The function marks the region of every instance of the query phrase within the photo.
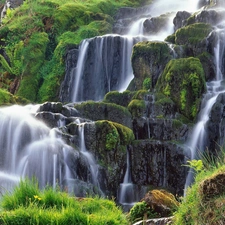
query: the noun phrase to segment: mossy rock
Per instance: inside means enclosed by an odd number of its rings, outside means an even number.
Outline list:
[[[199,59],[191,57],[189,58],[183,58],[171,60],[167,65],[163,73],[159,79],[156,86],[157,91],[162,93],[170,98],[176,105],[180,112],[188,118],[193,120],[196,116],[199,109],[200,102],[202,94],[205,92],[206,88],[204,72],[202,65]]]
[[[134,94],[134,92],[127,91],[121,92],[123,93],[116,91],[110,91],[112,92],[108,92],[104,97],[104,100],[103,101],[107,103],[114,103],[121,106],[127,107],[132,98]]]
[[[109,150],[113,150],[118,149],[118,148],[120,145],[125,146],[131,144],[131,143],[134,139],[134,135],[132,130],[129,128],[122,125],[121,124],[105,120],[95,121],[96,127],[96,132],[98,137],[99,137],[98,141],[99,141],[103,144],[102,149]]]
[[[122,106],[113,103],[97,102],[92,101],[88,101],[80,104],[76,104],[75,107],[83,117],[94,121],[101,120],[108,120],[122,124],[128,127],[132,127],[131,116],[131,115],[128,109]]]
[[[165,190],[161,190],[156,189],[149,191],[140,202],[137,203],[131,208],[128,219],[129,218],[131,222],[134,222],[138,220],[145,219],[157,218],[164,217],[168,217],[172,215],[172,214],[176,209],[179,204],[177,200],[175,199],[174,195],[170,193]]]
[[[156,42],[147,41],[143,42],[140,42],[134,45],[133,49],[132,58],[132,65],[135,78],[134,81],[136,90],[142,89],[143,87],[143,83],[146,78],[148,78],[151,80],[150,89],[154,87],[160,74],[163,70],[167,62],[171,59],[172,59],[172,52],[169,46],[164,42]]]
[[[149,91],[141,89],[141,90],[135,92],[132,98],[132,100],[136,99],[140,100],[144,100],[145,96],[150,93]]]
[[[145,106],[145,101],[143,100],[134,99],[129,103],[128,108],[128,109],[132,115],[133,118],[137,117],[141,117],[144,113],[146,107]]]
[[[183,27],[177,30],[175,34],[175,44],[182,45],[196,45],[206,39],[212,30],[213,29],[211,25],[210,24],[202,23],[196,23],[189,25],[190,26]]]

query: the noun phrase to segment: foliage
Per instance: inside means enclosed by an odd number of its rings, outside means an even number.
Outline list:
[[[193,169],[197,172],[199,172],[203,170],[204,166],[202,160],[198,160],[194,159],[190,161],[187,161],[188,165],[188,167],[192,168]]]
[[[18,186],[17,185],[12,193],[7,193],[3,195],[1,204],[0,221],[1,224],[15,225],[20,224],[20,225],[35,224],[43,225],[50,224],[56,224],[60,225],[65,224],[101,225],[105,224],[120,225],[127,224],[126,219],[121,210],[117,207],[113,201],[96,197],[78,200],[75,196],[69,196],[68,193],[62,192],[58,189],[53,189],[48,187],[43,190],[38,189],[38,183],[27,179],[20,182]]]
[[[224,224],[225,197],[224,188],[225,175],[225,171],[224,160],[225,152],[222,148],[221,153],[216,156],[211,154],[208,152],[203,153],[201,160],[193,160],[188,162],[190,167],[197,171],[194,183],[186,189],[186,196],[182,198],[182,201],[174,215],[173,225],[180,225],[211,224]]]
[[[154,213],[154,211],[149,207],[148,206],[146,202],[144,201],[140,202],[139,202],[134,205],[131,209],[129,215],[129,220],[133,223],[143,219],[144,217],[149,218],[154,218],[158,217],[156,213]]]
[[[145,78],[143,82],[143,89],[146,90],[150,90],[151,88],[151,78]]]
[[[0,89],[0,105],[3,105],[11,103],[15,103],[15,100],[14,100],[12,95],[7,91],[3,89]]]
[[[68,49],[72,47],[76,47],[82,39],[89,38],[98,35],[102,35],[111,32],[113,21],[113,17],[118,9],[123,6],[137,6],[145,2],[141,0],[140,1],[126,0],[119,1],[109,0],[105,1],[101,0],[82,1],[82,0],[73,1],[53,0],[41,1],[43,0],[31,1],[23,1],[21,6],[7,12],[6,17],[2,20],[2,24],[0,28],[0,35],[2,48],[6,54],[0,56],[0,61],[1,65],[0,69],[3,73],[6,71],[12,75],[21,77],[20,87],[17,94],[22,97],[28,99],[33,102],[43,102],[47,100],[52,101],[57,99],[61,82],[65,71],[64,57]]]

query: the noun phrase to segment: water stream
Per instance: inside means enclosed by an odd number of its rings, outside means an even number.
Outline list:
[[[201,107],[200,111],[198,115],[198,120],[194,127],[187,144],[188,147],[191,151],[191,160],[198,158],[207,150],[208,146],[208,135],[207,124],[210,118],[211,111],[213,106],[216,102],[217,98],[220,94],[225,93],[224,80],[224,66],[222,62],[222,58],[224,57],[225,43],[224,44],[225,34],[225,29],[220,28],[215,31],[218,38],[216,46],[214,49],[214,58],[216,70],[216,76],[214,81],[207,82],[207,90],[202,100]],[[193,173],[190,169],[186,182],[185,189],[192,183],[193,179]]]

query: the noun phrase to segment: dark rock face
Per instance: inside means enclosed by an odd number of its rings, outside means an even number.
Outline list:
[[[216,103],[213,106],[211,112],[210,118],[207,124],[208,138],[206,141],[206,146],[208,146],[212,153],[217,154],[220,150],[220,146],[222,146],[224,142],[225,138],[225,128],[224,130],[225,124],[225,94],[223,93],[217,97]]]
[[[113,26],[113,33],[119,34],[122,35],[127,34],[127,33],[130,29],[131,23],[143,17],[147,17],[149,10],[149,9],[151,6],[148,7],[144,7],[136,8],[126,7],[120,8],[114,18],[115,20],[115,22]],[[150,18],[150,15],[149,16]]]
[[[131,55],[132,46],[137,40],[131,38],[119,36],[103,36],[101,37],[96,37],[91,39],[85,40],[85,48],[80,45],[79,54],[84,54],[83,67],[81,73],[77,70],[76,64],[77,58],[77,50],[72,50],[67,54],[68,60],[65,78],[61,86],[60,99],[63,102],[77,102],[85,100],[102,100],[105,94],[110,91],[123,89],[124,83],[128,82],[129,83],[132,78],[132,72],[130,60],[126,55]],[[125,62],[123,59],[125,58],[129,59]],[[70,84],[74,83],[74,85]]]
[[[182,148],[174,144],[167,142],[154,141],[146,140],[136,141],[131,152],[132,174],[132,179],[135,184],[144,185],[151,185],[159,187],[167,187],[173,193],[179,194],[183,193],[183,188],[186,180],[187,168],[179,166],[186,163],[185,152]]]
[[[186,25],[187,23],[187,21],[186,21],[191,15],[191,13],[184,11],[178,11],[176,15],[173,20],[174,25],[174,29],[175,31],[180,28]]]
[[[147,42],[141,42],[136,44],[133,49],[132,60],[132,65],[135,78],[134,81],[136,90],[142,89],[143,82],[146,77],[150,77],[151,81],[151,87],[154,88],[157,81],[165,66],[169,61],[169,60],[173,58],[173,52],[172,50],[166,43],[162,42],[151,42],[145,41]]]

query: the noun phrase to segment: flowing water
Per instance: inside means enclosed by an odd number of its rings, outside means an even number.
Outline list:
[[[39,181],[39,185],[43,188],[46,184],[50,184],[54,186],[58,183],[59,185],[65,178],[70,176],[69,166],[66,163],[67,156],[72,149],[61,140],[61,138],[56,137],[55,130],[48,128],[45,124],[34,118],[34,114],[38,106],[28,106],[24,107],[15,105],[14,106],[0,109],[0,130],[1,134],[0,141],[0,153],[1,157],[0,166],[0,173],[1,189],[9,188],[2,183],[9,184],[10,187],[12,183],[17,183],[21,178],[30,177],[37,177]]]
[[[213,106],[216,102],[217,98],[220,94],[225,93],[224,80],[224,66],[223,61],[225,46],[224,39],[225,41],[225,27],[223,28],[219,28],[214,31],[217,37],[217,43],[214,49],[214,58],[216,70],[216,77],[214,81],[207,82],[207,91],[202,100],[201,109],[198,116],[198,120],[194,127],[191,135],[187,144],[188,147],[191,151],[191,160],[198,158],[207,150],[208,146],[208,135],[207,124],[210,118],[211,111]],[[185,189],[193,182],[193,173],[190,169],[186,182]],[[216,143],[221,145],[224,143]]]
[[[56,130],[48,127],[39,120],[33,118],[38,106],[28,106],[24,107],[16,106],[0,108],[0,181],[2,189],[7,189],[18,182],[21,178],[37,176],[40,186],[44,186],[49,183],[54,187],[67,181],[74,186],[73,192],[78,193],[75,189],[73,182],[78,182],[77,174],[72,174],[69,163],[74,150],[62,141],[62,139],[56,135]],[[146,36],[144,32],[143,23],[146,18],[141,18],[137,21],[133,23],[126,35],[112,34],[85,40],[80,44],[77,65],[68,73],[70,86],[67,91],[69,98],[63,100],[71,102],[76,102],[88,100],[91,95],[93,100],[101,100],[106,92],[113,90],[117,90],[122,91],[126,89],[133,77],[130,59],[133,45],[139,41],[144,40],[164,40],[164,38],[173,32],[173,25],[172,20],[176,11],[179,10],[195,11],[197,6],[197,1],[193,0],[170,0],[168,1],[160,0],[148,8],[147,14],[154,16],[158,16],[165,13],[169,13],[167,28],[157,34]],[[191,159],[196,158],[196,148],[203,152],[206,146],[207,132],[205,129],[205,125],[209,119],[211,109],[219,94],[225,92],[222,85],[224,71],[220,55],[224,55],[224,29],[218,30],[218,42],[214,52],[217,71],[217,76],[216,80],[207,83],[207,91],[202,102],[202,108],[200,112],[197,124],[193,129],[191,140],[188,144],[192,152]],[[88,181],[99,188],[98,177],[98,167],[93,156],[87,150],[85,146],[84,135],[84,126],[78,120],[81,153],[86,159],[90,169],[90,177]],[[120,204],[133,204],[134,200],[134,186],[131,178],[129,152],[127,154],[127,167],[123,183],[120,184],[119,199]],[[93,80],[84,80],[89,69],[92,73]],[[99,80],[102,76],[97,76],[102,73],[104,78],[104,87],[100,85]],[[88,61],[88,56],[93,53],[92,62]],[[64,126],[63,119],[59,121],[59,126]],[[90,83],[89,88],[85,88],[84,83]],[[118,61],[122,63],[118,67],[114,66]],[[148,138],[151,134],[150,127],[148,127]],[[114,49],[114,46],[119,46],[119,49]],[[114,53],[117,52],[120,58]],[[163,175],[166,176],[166,170]]]

